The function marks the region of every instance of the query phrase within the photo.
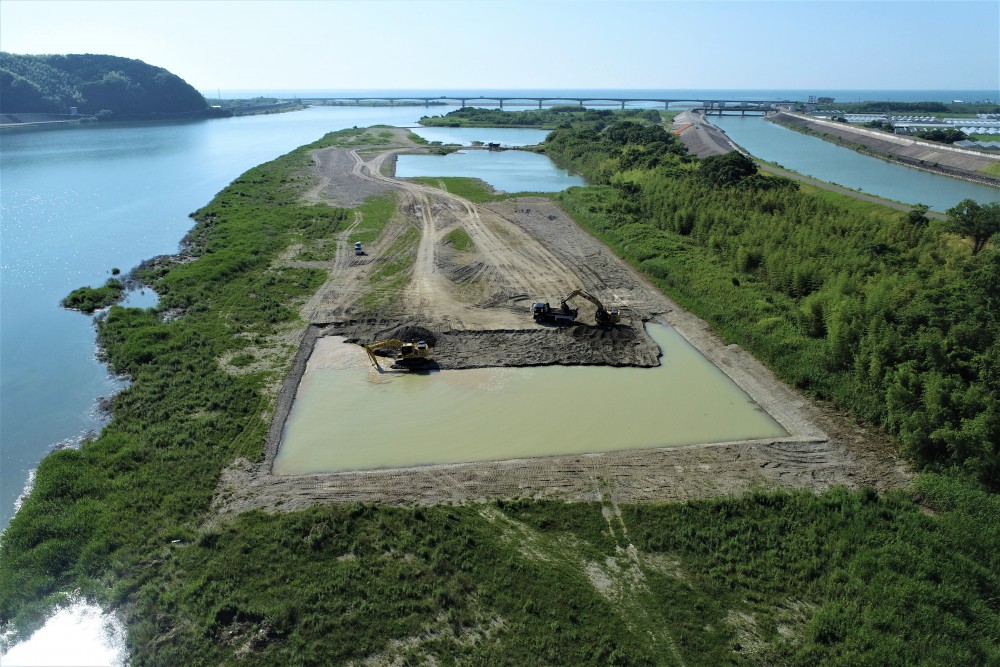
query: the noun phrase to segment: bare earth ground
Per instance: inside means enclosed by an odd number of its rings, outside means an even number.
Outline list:
[[[391,191],[398,195],[398,213],[365,257],[354,257],[349,229],[339,233],[335,260],[309,263],[286,256],[284,264],[326,269],[329,279],[301,309],[311,324],[303,333],[293,369],[280,392],[263,463],[238,462],[224,472],[213,504],[219,517],[257,508],[274,511],[302,509],[314,504],[361,501],[394,504],[428,504],[517,497],[557,498],[569,501],[612,499],[616,502],[676,500],[740,493],[757,487],[822,489],[832,486],[891,488],[905,483],[909,476],[883,435],[861,428],[826,406],[816,404],[780,382],[748,353],[719,339],[702,320],[682,310],[545,198],[526,197],[479,205],[435,187],[382,175],[382,163],[400,150],[417,150],[399,130],[397,145],[375,153],[333,148],[314,153],[316,184],[306,198],[341,206],[356,204],[372,194]],[[658,365],[659,351],[641,324],[653,318],[671,325],[742,388],[790,434],[785,438],[605,453],[309,475],[270,474],[283,426],[314,342],[319,336],[335,334],[365,342],[388,337],[428,339],[440,368],[557,364]],[[394,246],[407,229],[420,230],[408,286],[399,299],[374,318],[359,318],[358,303],[373,288],[369,278]],[[594,326],[592,305],[578,302],[581,315],[576,326],[554,328],[533,323],[529,305],[537,299],[555,303],[578,287],[623,310],[622,325],[609,332]],[[474,240],[475,251],[457,252],[442,238],[459,226]]]

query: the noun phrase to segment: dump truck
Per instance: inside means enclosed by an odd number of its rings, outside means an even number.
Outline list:
[[[567,324],[573,322],[576,318],[578,314],[578,309],[571,309],[564,299],[559,308],[552,308],[548,302],[537,302],[533,304],[532,309],[533,318],[537,322],[557,324]]]

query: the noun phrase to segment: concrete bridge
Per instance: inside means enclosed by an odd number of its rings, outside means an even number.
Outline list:
[[[384,97],[374,96],[372,97],[341,97],[307,98],[302,101],[314,101],[320,103],[353,103],[359,105],[366,103],[410,104],[421,103],[428,107],[432,105],[484,106],[488,103],[496,103],[502,110],[506,106],[536,106],[539,110],[545,105],[553,105],[575,104],[581,107],[592,106],[619,106],[622,110],[629,103],[662,104],[664,109],[668,109],[670,104],[684,103],[704,108],[708,114],[739,113],[756,112],[763,113],[780,105],[795,105],[795,101],[755,100],[723,100],[680,98],[602,98],[580,97],[529,97],[489,96],[468,97],[448,96],[429,97],[415,96]]]

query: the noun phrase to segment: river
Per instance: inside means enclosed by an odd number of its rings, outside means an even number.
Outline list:
[[[925,204],[935,211],[943,212],[967,198],[983,203],[1000,201],[1000,188],[970,182],[923,171],[875,158],[812,136],[806,135],[765,120],[759,116],[753,117],[724,116],[711,118],[710,122],[724,130],[734,142],[756,157],[808,176],[885,198],[909,204]]]

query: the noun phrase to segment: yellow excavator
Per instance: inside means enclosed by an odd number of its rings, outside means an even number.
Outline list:
[[[608,310],[599,299],[581,289],[577,289],[566,297],[563,301],[562,304],[564,310],[568,309],[567,302],[578,295],[596,305],[595,320],[598,326],[610,328],[619,323],[621,318],[619,310],[613,307]]]
[[[374,366],[381,372],[382,368],[374,351],[380,349],[394,348],[399,351],[393,360],[393,364],[406,368],[420,368],[426,365],[431,359],[430,348],[424,340],[416,343],[402,341],[398,339],[389,339],[363,345]]]

